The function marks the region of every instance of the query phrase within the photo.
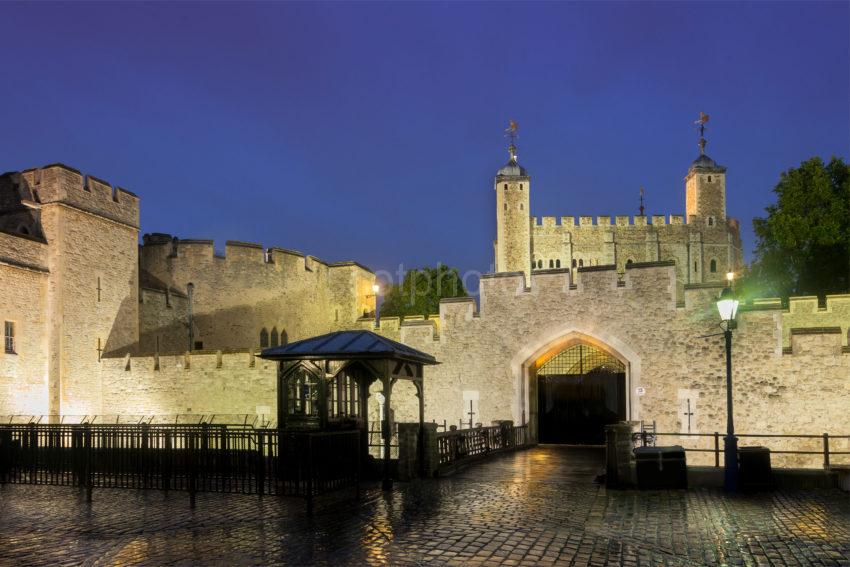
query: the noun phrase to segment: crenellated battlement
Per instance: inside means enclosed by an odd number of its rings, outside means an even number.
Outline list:
[[[557,217],[553,216],[531,217],[531,223],[534,230],[558,227],[571,230],[578,229],[592,229],[613,227],[617,228],[626,227],[663,227],[685,224],[685,216],[680,214],[670,214],[668,215],[637,216],[619,215],[614,217],[605,215],[599,216],[565,216]]]
[[[168,258],[177,261],[222,261],[240,265],[253,265],[267,267],[299,267],[305,271],[326,270],[363,271],[372,274],[370,269],[354,261],[328,262],[314,256],[297,251],[279,247],[265,247],[258,243],[230,240],[226,241],[223,251],[218,250],[213,239],[182,239],[161,233],[144,234],[140,254],[144,266],[146,261],[163,261]]]
[[[41,204],[60,203],[139,229],[139,198],[134,193],[96,177],[85,174],[76,169],[60,163],[56,163],[39,168],[22,171],[21,176],[30,188],[36,202]]]
[[[782,337],[783,347],[792,347],[794,332],[806,334],[800,330],[820,330],[829,329],[831,334],[840,338],[841,346],[850,347],[850,294],[827,296],[824,307],[819,307],[818,298],[813,296],[799,297],[793,297],[788,300],[788,307],[782,311]]]

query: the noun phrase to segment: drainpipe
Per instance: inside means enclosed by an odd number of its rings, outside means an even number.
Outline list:
[[[193,349],[194,343],[193,318],[193,298],[194,286],[191,282],[187,285],[188,299],[188,350],[190,353]]]

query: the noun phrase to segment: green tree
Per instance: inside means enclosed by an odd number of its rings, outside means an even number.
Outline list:
[[[427,315],[439,313],[439,301],[444,298],[469,296],[456,269],[438,263],[436,268],[425,267],[421,269],[413,269],[406,272],[402,283],[388,286],[380,310],[381,316],[390,316]]]
[[[757,241],[755,258],[742,282],[748,296],[761,296],[822,295],[850,292],[850,167],[841,159],[834,157],[826,165],[820,157],[814,157],[782,173],[774,191],[778,201],[766,208],[767,217],[754,219],[753,223]]]

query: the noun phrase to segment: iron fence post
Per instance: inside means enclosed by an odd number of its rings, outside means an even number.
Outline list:
[[[829,439],[828,433],[823,433],[823,445],[824,465],[824,469],[830,469]]]
[[[164,433],[164,451],[162,457],[162,486],[164,491],[168,492],[170,488],[171,474],[172,450],[172,435],[170,430],[166,430]]]
[[[150,457],[149,426],[146,422],[141,425],[141,441],[140,445],[141,461],[140,473],[142,476],[142,484],[145,489],[150,488],[150,476],[149,472],[150,462]]]
[[[30,483],[34,482],[37,474],[38,441],[36,428],[34,423],[28,423],[27,442],[28,466],[30,477]]]
[[[92,463],[92,433],[90,424],[85,424],[84,429],[85,459],[85,472],[86,494],[87,502],[91,503],[92,501],[93,478]]]
[[[201,467],[200,467],[204,477],[204,482],[206,482],[209,464],[209,423],[203,422],[201,428],[201,438],[199,455]]]
[[[714,431],[714,441],[715,463],[715,467],[718,468],[720,467],[720,460],[719,437],[719,432]]]
[[[194,509],[196,501],[196,455],[196,448],[197,434],[192,430],[188,435],[187,451],[188,481],[188,486],[190,497],[190,506]]]
[[[258,431],[257,436],[257,482],[258,492],[261,497],[264,493],[265,478],[264,463],[264,434],[262,431]]]

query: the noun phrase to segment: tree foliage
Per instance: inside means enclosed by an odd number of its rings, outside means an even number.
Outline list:
[[[793,295],[822,295],[850,292],[850,167],[840,159],[833,157],[826,165],[820,157],[814,157],[782,173],[774,191],[777,197],[776,203],[766,208],[767,216],[753,220],[757,242],[754,260],[750,267],[744,283],[749,295],[787,297]]]
[[[438,313],[440,299],[447,298],[468,296],[457,269],[438,264],[436,268],[425,267],[421,269],[413,269],[407,271],[401,284],[395,284],[388,287],[380,310],[381,316],[391,316],[428,315]]]

